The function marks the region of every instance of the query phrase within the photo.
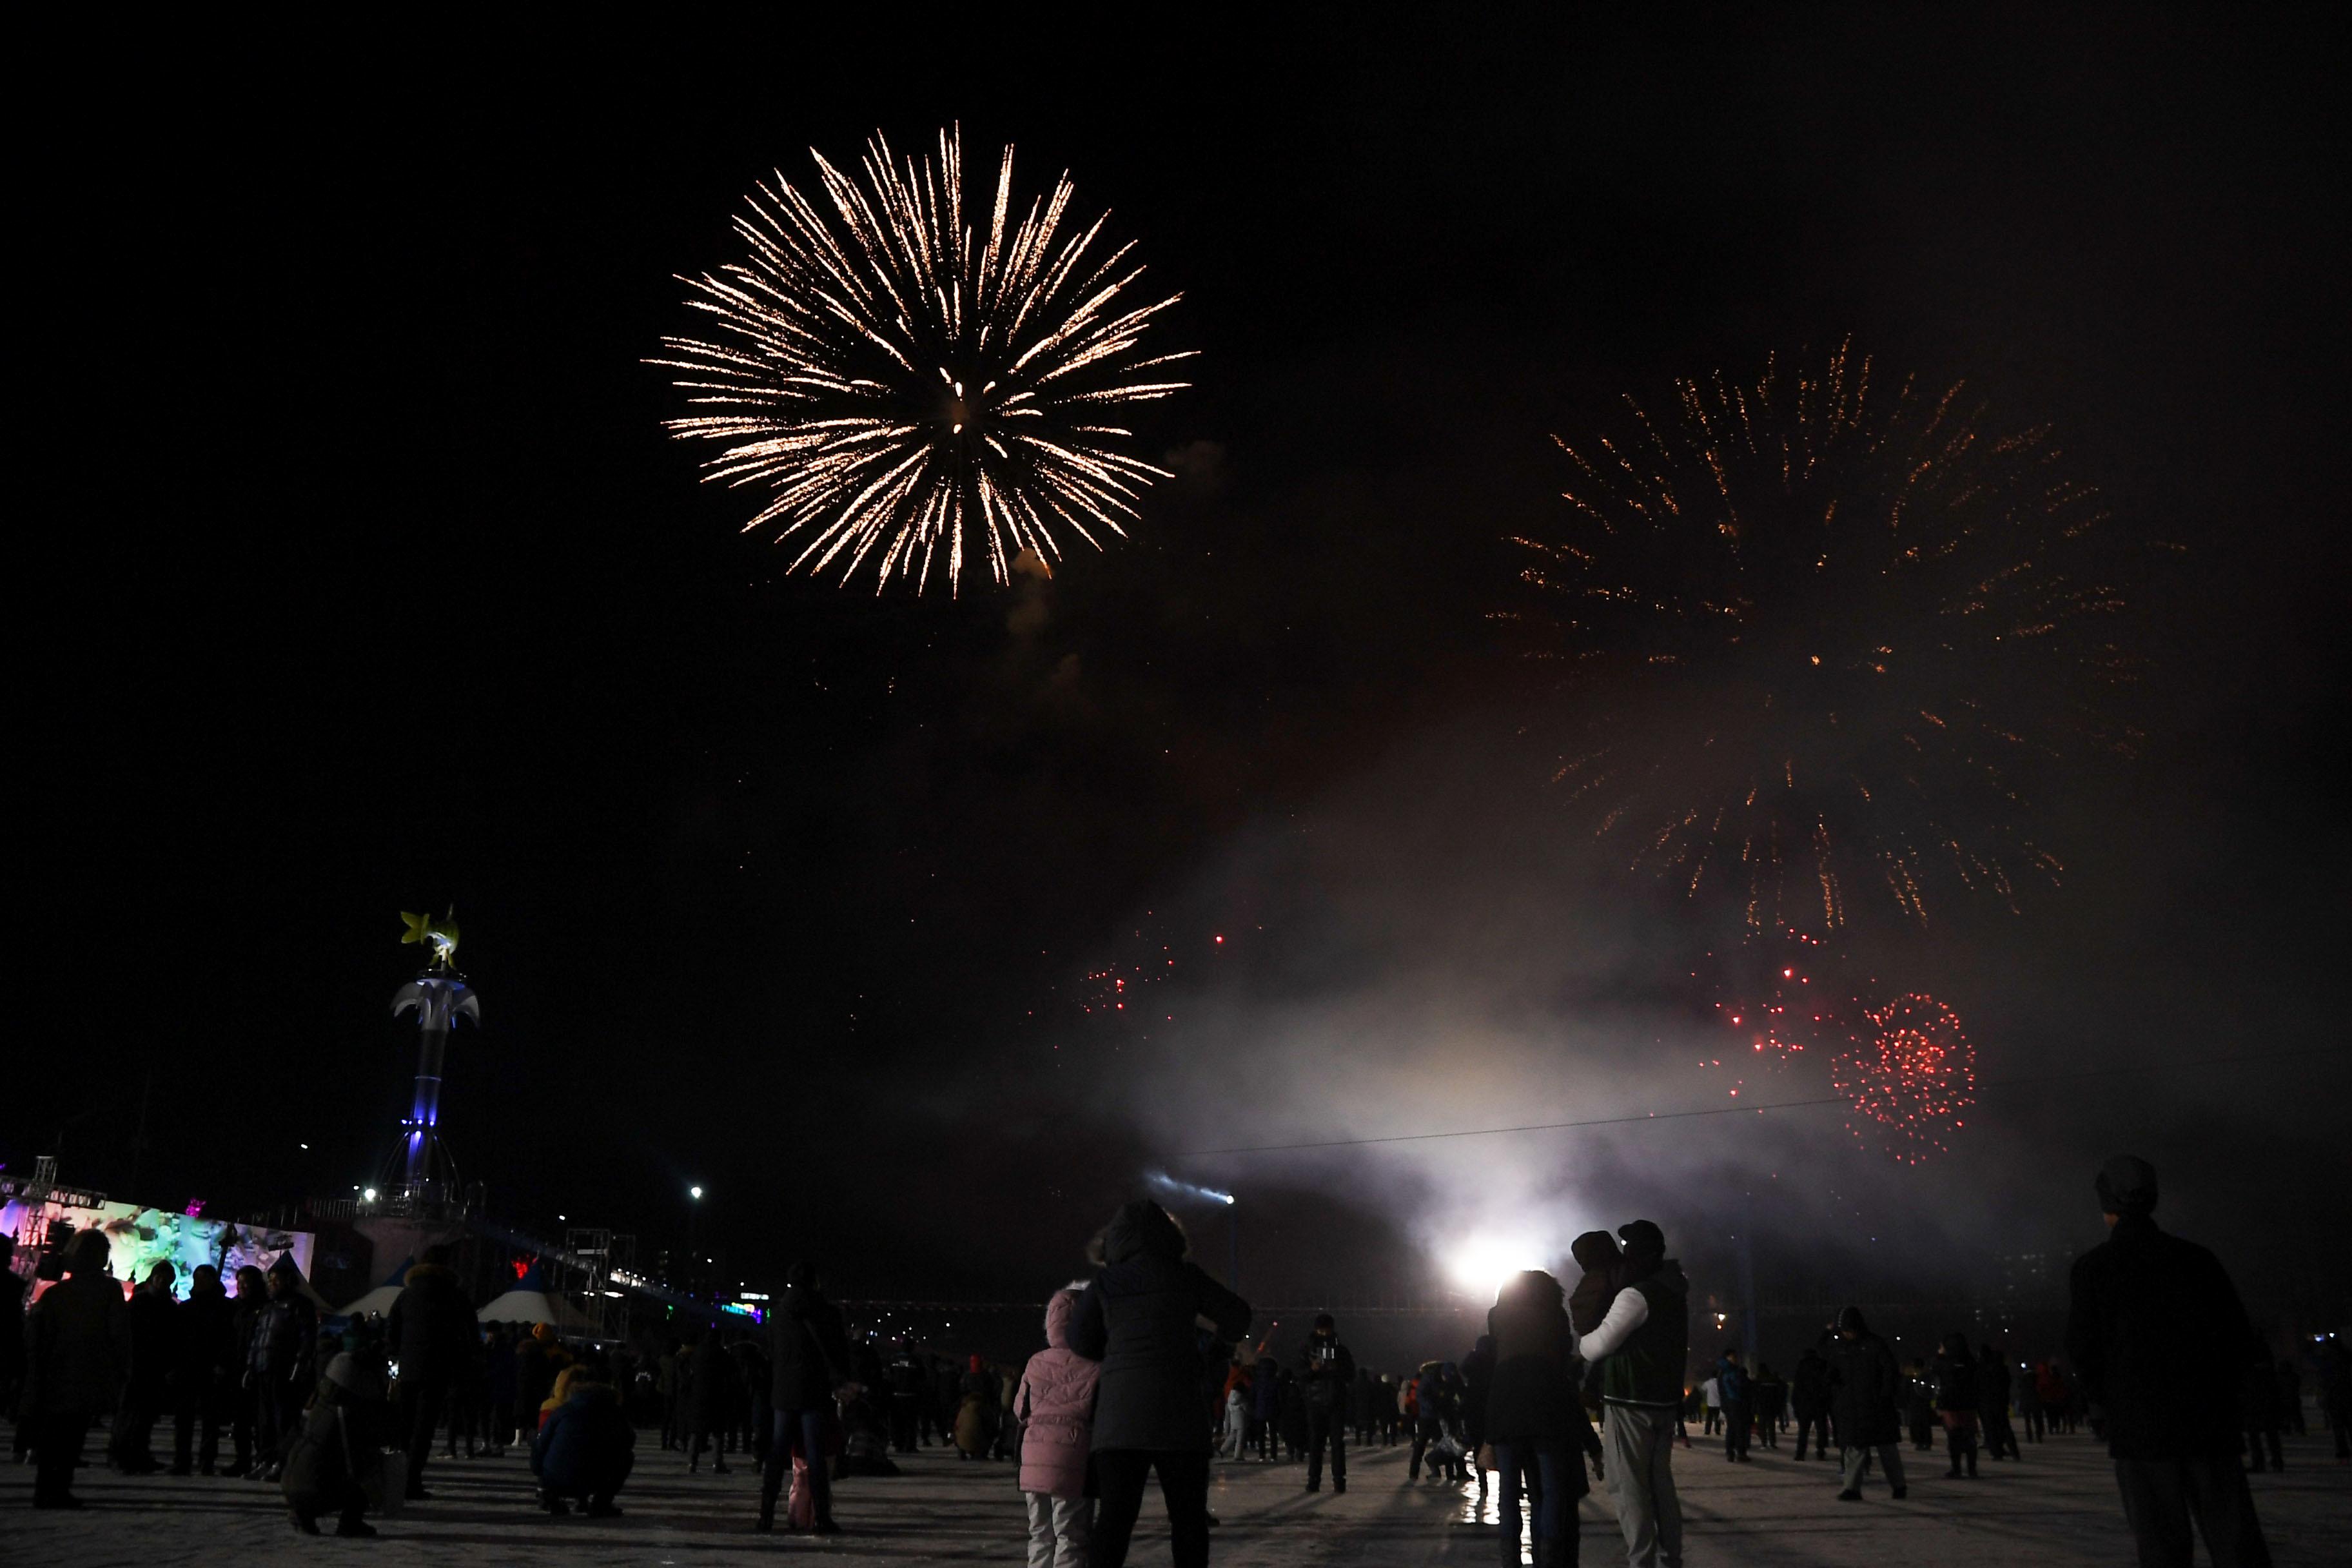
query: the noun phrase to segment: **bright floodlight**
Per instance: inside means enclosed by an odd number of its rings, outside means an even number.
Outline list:
[[[1482,1296],[1493,1296],[1514,1274],[1545,1266],[1540,1247],[1528,1240],[1481,1233],[1469,1238],[1444,1259],[1448,1272],[1461,1286]]]
[[[372,1203],[377,1200],[378,1194],[376,1189],[373,1187],[368,1187],[363,1190],[362,1195],[363,1201]]]
[[[704,1194],[704,1189],[699,1185],[694,1185],[689,1188],[690,1196],[696,1200],[699,1200]]]

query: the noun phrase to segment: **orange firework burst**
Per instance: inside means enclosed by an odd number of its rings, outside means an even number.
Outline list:
[[[922,589],[938,565],[953,592],[972,550],[1002,584],[1024,550],[1058,560],[1066,532],[1100,548],[1099,533],[1122,533],[1143,489],[1168,472],[1119,449],[1134,432],[1108,421],[1119,406],[1163,397],[1184,386],[1158,369],[1190,354],[1142,355],[1143,333],[1176,297],[1129,306],[1122,298],[1143,272],[1126,247],[1098,247],[1105,220],[1066,226],[1074,190],[1067,177],[1015,216],[1009,146],[984,220],[967,223],[959,132],[941,132],[937,159],[897,159],[879,133],[869,142],[859,181],[814,152],[822,194],[814,201],[781,177],[759,188],[735,224],[750,258],[688,282],[690,305],[712,316],[716,339],[665,338],[665,359],[700,413],[667,422],[674,436],[724,444],[706,466],[709,479],[768,492],[745,531],[770,526],[799,547],[788,569],[839,570],[845,582],[870,559],[878,592],[895,574]]]
[[[1973,1101],[1974,1050],[1953,1011],[1931,997],[1915,994],[1903,996],[1866,1015],[1869,1033],[1850,1042],[1832,1061],[1834,1090],[1849,1098],[1861,1119],[1847,1125],[1866,1143],[1874,1138],[1899,1159],[1916,1165],[1932,1152],[1946,1151],[1945,1131],[1964,1127],[1964,1114]]]
[[[1538,557],[1520,575],[1541,597],[1529,620],[1546,633],[1534,653],[1567,669],[1578,731],[1553,775],[1603,837],[1693,896],[1711,889],[1738,900],[1751,930],[1797,923],[1833,931],[1866,899],[1924,923],[1937,889],[1988,891],[2013,906],[2022,879],[2057,879],[2061,862],[2029,829],[2033,777],[2086,745],[2127,752],[2134,736],[2107,712],[2113,690],[2133,669],[2105,630],[2121,597],[2086,564],[2104,510],[2095,492],[2066,477],[2046,431],[1995,432],[1959,385],[1929,394],[1842,348],[1816,370],[1769,366],[1754,384],[1684,381],[1663,417],[1630,400],[1623,428],[1563,447],[1575,467],[1569,511],[1556,534],[1516,541]]]

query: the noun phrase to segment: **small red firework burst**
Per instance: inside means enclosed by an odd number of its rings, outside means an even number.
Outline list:
[[[1918,1163],[1932,1152],[1948,1152],[1946,1134],[1965,1126],[1965,1112],[1973,1102],[1974,1049],[1951,1009],[1929,996],[1911,993],[1865,1015],[1867,1027],[1837,1054],[1832,1064],[1833,1088],[1851,1100],[1857,1114],[1847,1124],[1864,1143],[1875,1141],[1906,1163]]]

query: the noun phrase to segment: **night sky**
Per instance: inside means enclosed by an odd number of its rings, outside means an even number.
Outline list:
[[[1969,1016],[1987,1076],[2334,1047],[2333,1058],[1991,1093],[1951,1158],[1915,1173],[1854,1148],[1833,1114],[1767,1142],[1723,1124],[1428,1145],[1407,1160],[1174,1163],[1246,1196],[1244,1274],[1282,1299],[1363,1300],[1433,1268],[1455,1190],[1518,1194],[1612,1225],[1649,1204],[1696,1255],[1748,1178],[1805,1186],[1778,1226],[1810,1261],[1773,1278],[1834,1292],[1866,1237],[1912,1242],[1885,1270],[1942,1279],[2019,1239],[2085,1245],[2096,1160],[2129,1145],[2167,1173],[2168,1212],[2284,1302],[2346,1281],[2260,1270],[2343,1222],[2345,233],[2336,87],[2311,39],[2272,18],[2167,6],[1626,22],[1596,6],[1539,26],[1382,31],[1360,8],[1258,34],[1171,12],[1156,33],[719,26],[578,41],[537,33],[194,41],[95,67],[20,207],[38,438],[18,444],[19,1020],[0,1154],[12,1173],[54,1145],[70,1179],[148,1203],[241,1211],[370,1179],[405,1107],[414,1037],[386,1005],[414,965],[396,913],[455,903],[487,1027],[454,1043],[445,1130],[502,1218],[548,1234],[558,1212],[656,1238],[680,1226],[689,1181],[742,1272],[808,1252],[854,1291],[1019,1300],[1043,1294],[1141,1173],[1186,1151],[1711,1104],[1675,1036],[1691,921],[1590,857],[1534,753],[1556,693],[1513,658],[1490,616],[1515,596],[1508,535],[1546,526],[1568,476],[1549,435],[1590,429],[1624,393],[1842,341],[2058,432],[2073,471],[2108,495],[2123,541],[2187,546],[2131,573],[2142,757],[2066,773],[2042,806],[2072,866],[2063,889],[1903,939],[1899,961]],[[735,258],[727,223],[755,180],[886,132],[915,149],[959,121],[971,165],[1013,142],[1024,191],[1063,169],[1182,301],[1159,334],[1201,351],[1193,390],[1145,414],[1139,446],[1176,470],[1127,544],[1073,557],[1052,584],[920,598],[798,577],[658,424],[680,401],[647,357],[690,323],[677,279]],[[1079,1015],[1083,974],[1166,949],[1181,961],[1160,1030]]]

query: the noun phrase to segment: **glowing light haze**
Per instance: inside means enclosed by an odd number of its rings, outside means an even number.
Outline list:
[[[1097,548],[1138,515],[1137,500],[1165,471],[1120,449],[1134,432],[1108,421],[1120,406],[1165,397],[1189,384],[1166,378],[1165,367],[1190,353],[1142,354],[1145,330],[1178,296],[1130,307],[1123,298],[1142,274],[1130,244],[1105,251],[1103,216],[1080,228],[1069,215],[1074,188],[1066,175],[1015,216],[1011,147],[1003,152],[993,197],[977,226],[965,212],[960,131],[940,132],[935,159],[897,156],[877,132],[860,163],[862,181],[813,151],[820,195],[814,200],[778,174],[755,191],[734,226],[750,257],[688,282],[689,305],[712,318],[713,338],[667,337],[662,359],[698,412],[666,422],[677,437],[720,443],[706,478],[767,492],[745,531],[775,526],[779,540],[799,545],[789,570],[839,571],[845,582],[871,559],[877,593],[896,575],[922,590],[938,566],[953,592],[972,551],[1001,585],[1024,550],[1050,568],[1070,534]]]

